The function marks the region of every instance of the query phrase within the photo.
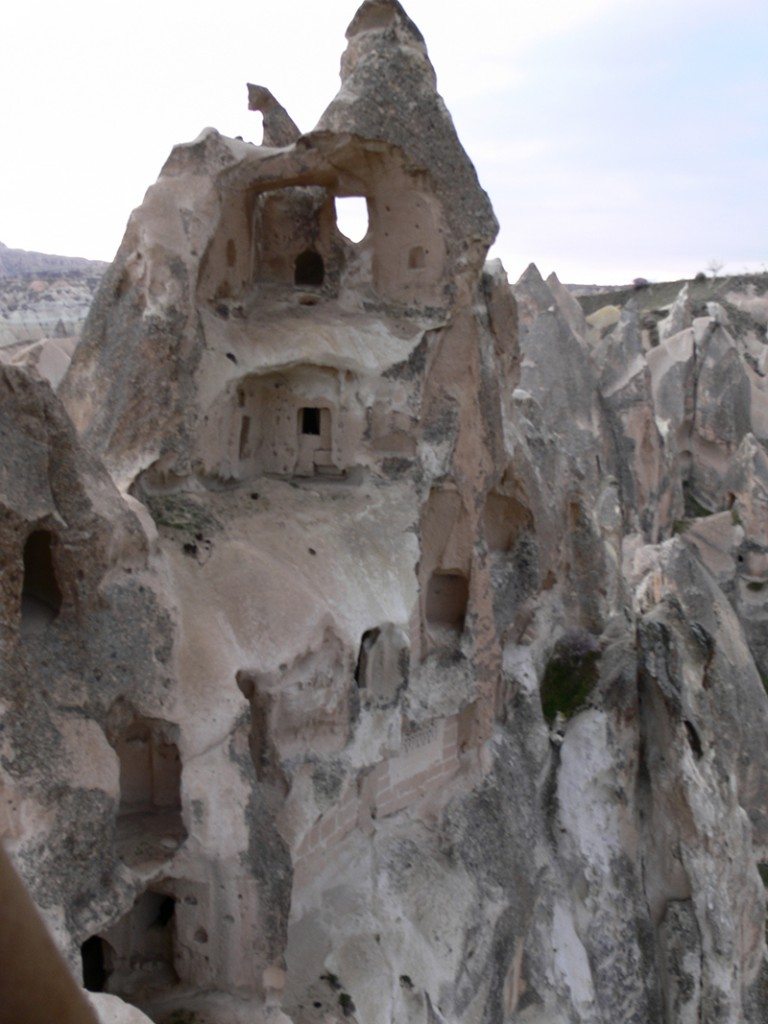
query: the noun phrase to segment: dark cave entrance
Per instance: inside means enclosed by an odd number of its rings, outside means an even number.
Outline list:
[[[24,572],[22,590],[22,605],[21,609],[22,629],[34,628],[52,622],[59,614],[62,604],[62,595],[56,576],[53,553],[54,538],[52,532],[45,530],[37,530],[30,534],[25,543],[23,555]]]
[[[321,433],[321,409],[316,407],[305,407],[301,409],[301,434],[308,435],[319,436]]]
[[[323,257],[314,250],[306,250],[298,255],[295,262],[294,281],[297,286],[321,287],[324,281],[325,271]]]
[[[105,990],[130,1002],[139,1002],[156,993],[167,992],[178,984],[179,976],[176,970],[176,899],[167,893],[147,890],[135,902],[130,912],[107,932],[113,946],[108,946],[104,964],[108,972]],[[94,958],[93,966],[94,974],[100,963]]]
[[[81,948],[83,986],[87,990],[93,992],[106,992],[106,985],[113,968],[113,951],[107,942],[98,936],[92,936],[82,943]]]

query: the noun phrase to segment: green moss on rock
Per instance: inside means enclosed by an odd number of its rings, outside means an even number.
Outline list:
[[[586,702],[598,679],[599,644],[596,637],[584,631],[573,631],[564,635],[557,643],[547,664],[540,689],[542,708],[545,719],[551,724],[558,712],[568,719]]]
[[[708,517],[713,514],[711,509],[706,508],[684,483],[683,488],[683,494],[685,510],[685,518],[689,520]]]

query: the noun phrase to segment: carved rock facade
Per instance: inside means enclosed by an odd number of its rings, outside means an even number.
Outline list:
[[[100,288],[58,398],[19,367],[0,367],[0,547],[8,565],[0,592],[2,833],[40,908],[89,989],[125,999],[159,1022],[358,1021],[362,1024],[523,1021],[532,1024],[763,1021],[766,1002],[765,893],[758,868],[768,857],[766,642],[767,463],[761,430],[762,377],[718,315],[690,320],[682,299],[654,348],[633,308],[599,331],[555,277],[544,283],[534,267],[511,289],[499,264],[483,264],[497,224],[440,98],[421,35],[395,0],[366,0],[350,25],[339,93],[313,131],[302,135],[266,88],[250,86],[250,105],[264,113],[265,145],[255,146],[208,131],[175,150],[139,209]],[[364,196],[370,225],[356,245],[337,229],[336,202]],[[97,995],[105,1021],[123,1009]]]

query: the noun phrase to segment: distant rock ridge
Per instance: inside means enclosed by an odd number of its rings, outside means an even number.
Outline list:
[[[108,264],[83,258],[51,255],[10,248],[0,243],[0,361],[25,365],[57,387],[66,370],[77,343],[93,298]]]
[[[48,254],[12,248],[0,242],[0,279],[25,275],[54,273],[56,274],[78,272],[101,276],[109,265],[107,262],[83,258]]]

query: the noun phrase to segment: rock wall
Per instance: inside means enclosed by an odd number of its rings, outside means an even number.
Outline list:
[[[513,288],[499,263],[483,263],[497,224],[440,98],[421,35],[395,0],[365,0],[349,28],[340,91],[313,131],[302,135],[266,88],[249,87],[251,107],[264,110],[265,144],[257,147],[209,131],[174,152],[138,210],[99,290],[59,396],[19,367],[0,367],[0,546],[8,565],[0,593],[2,835],[58,941],[103,1012],[118,1013],[117,996],[166,1024],[228,1024],[236,1021],[587,1024],[764,1021],[768,1002],[763,867],[768,861],[765,636],[768,524],[762,364],[719,307],[695,318],[683,295],[654,335],[632,302],[594,324],[554,276],[545,282],[533,266]],[[365,196],[370,228],[356,245],[337,229],[335,200]]]

